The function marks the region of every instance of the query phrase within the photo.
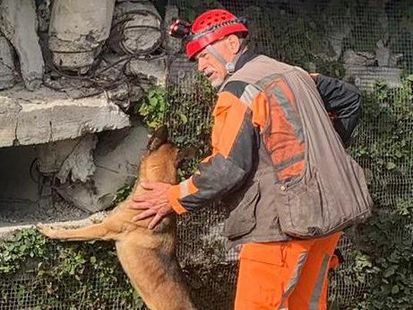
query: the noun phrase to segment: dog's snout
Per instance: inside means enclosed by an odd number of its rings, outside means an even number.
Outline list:
[[[155,130],[151,137],[150,136],[147,146],[147,150],[152,151],[157,150],[162,145],[167,143],[168,137],[168,130],[166,125],[163,125]]]

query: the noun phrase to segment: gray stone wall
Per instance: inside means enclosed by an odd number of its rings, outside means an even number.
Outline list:
[[[44,222],[82,219],[95,212],[106,209],[111,205],[117,190],[133,181],[136,175],[139,159],[145,149],[148,132],[134,115],[134,108],[150,85],[165,85],[168,65],[172,56],[180,50],[180,42],[175,40],[165,40],[166,30],[164,26],[178,13],[176,7],[167,7],[165,22],[151,1],[93,0],[89,1],[43,0],[0,0],[0,159],[0,183],[3,189],[0,195],[0,228]]]

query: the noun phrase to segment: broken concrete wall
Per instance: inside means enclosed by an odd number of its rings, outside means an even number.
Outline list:
[[[14,51],[8,40],[0,34],[0,90],[6,89],[12,87],[15,83],[15,76],[16,74],[14,60]]]
[[[145,127],[141,124],[137,122],[130,128],[119,131],[106,132],[99,135],[99,140],[94,153],[94,162],[97,168],[87,183],[76,182],[70,186],[63,185],[57,189],[60,195],[81,209],[90,212],[95,212],[103,210],[109,207],[112,203],[117,190],[128,184],[132,184],[137,176],[139,160],[146,150],[148,133]]]
[[[39,163],[38,167],[41,174],[48,176],[54,176],[59,182],[61,184],[72,181],[77,181],[84,182],[88,181],[95,171],[96,167],[94,163],[93,152],[96,147],[97,141],[96,135],[89,134],[78,138],[60,141],[51,143],[43,144],[37,146],[38,152]]]
[[[401,87],[401,80],[402,70],[396,67],[398,55],[395,55],[385,48],[379,43],[375,54],[368,52],[356,52],[349,49],[345,51],[343,57],[345,72],[344,79],[353,82],[359,89],[370,92],[374,90],[374,87],[377,81],[385,82],[390,87]],[[387,51],[383,51],[384,48]],[[382,64],[379,66],[376,64]]]
[[[91,213],[106,209],[111,205],[117,190],[128,184],[132,184],[137,176],[138,166],[141,157],[145,152],[148,139],[147,129],[140,122],[135,122],[133,126],[122,130],[110,131],[97,135],[88,135],[78,138],[34,146],[24,146],[9,148],[0,148],[0,185],[2,189],[0,196],[0,227],[40,222],[48,222],[79,219],[88,217]]]
[[[21,146],[23,147],[4,148],[0,148],[0,185],[1,189],[0,196],[0,227],[7,227],[29,223],[61,221],[76,218],[86,218],[88,214],[66,202],[53,193],[53,183],[51,179],[45,178],[40,174],[37,168],[37,164],[38,152],[36,146]]]
[[[164,35],[164,30],[161,28],[162,20],[154,5],[149,1],[141,0],[143,1],[119,1],[115,8],[114,17],[109,44],[114,51],[120,54],[143,55],[147,55],[156,50],[162,43]]]
[[[86,1],[80,0],[73,0],[69,2],[66,0],[54,0],[51,16],[49,30],[49,48],[52,52],[53,58],[53,62],[57,67],[65,70],[78,71],[83,74],[89,70],[94,61],[95,57],[100,51],[103,44],[109,35],[115,0],[90,0]]]
[[[34,0],[2,0],[0,3],[0,30],[3,34],[11,43],[14,47],[18,55],[23,79],[26,87],[31,90],[38,88],[42,83],[44,67],[44,63],[37,33],[37,16],[35,10]]]
[[[119,107],[112,103],[108,102],[104,95],[75,100],[71,100],[65,93],[56,92],[48,88],[42,87],[33,92],[27,91],[21,86],[12,89],[0,92],[0,147],[16,145],[25,145],[46,143],[69,139],[73,139],[88,133],[93,133],[105,130],[111,130],[123,128],[129,125],[129,119],[127,115],[121,111]]]
[[[21,162],[9,157],[8,166],[17,174],[4,174],[15,187],[6,186],[3,196],[28,196],[23,208],[17,206],[3,209],[3,215],[18,219],[16,223],[46,221],[55,211],[57,220],[63,220],[57,209],[61,205],[67,211],[65,219],[74,219],[108,207],[118,189],[135,179],[140,156],[146,148],[147,130],[139,123],[130,128],[129,114],[151,83],[165,85],[165,80],[168,60],[167,55],[176,53],[178,42],[163,45],[166,29],[158,12],[151,1],[79,0],[1,0],[0,5],[0,31],[5,37],[0,36],[0,88],[8,89],[0,92],[0,149],[11,147],[12,152],[5,152],[3,156],[20,156]],[[17,55],[20,62],[21,72],[14,72]],[[29,181],[32,173],[41,180],[41,184]],[[168,24],[177,11],[176,7],[168,14]],[[21,150],[32,150],[23,156]],[[65,197],[60,201],[56,203],[58,197]]]
[[[165,86],[166,82],[166,77],[165,73],[167,68],[167,56],[159,57],[147,60],[133,59],[128,62],[125,67],[125,74],[134,76],[146,79],[150,81],[154,84]]]

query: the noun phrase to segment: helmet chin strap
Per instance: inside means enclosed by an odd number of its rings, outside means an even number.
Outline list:
[[[228,74],[231,75],[235,72],[235,67],[238,60],[244,51],[245,49],[245,41],[246,43],[245,39],[241,44],[239,50],[232,61],[231,62],[227,62],[221,54],[211,45],[206,46],[206,50],[216,58],[220,63],[224,65]]]

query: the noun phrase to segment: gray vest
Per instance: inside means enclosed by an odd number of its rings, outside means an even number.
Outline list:
[[[322,237],[341,230],[370,216],[373,203],[369,194],[362,168],[347,154],[331,122],[315,84],[309,74],[300,68],[285,64],[265,56],[258,56],[246,64],[225,82],[240,81],[249,83],[239,99],[251,108],[254,99],[257,94],[265,91],[266,85],[278,77],[285,80],[294,94],[301,123],[305,146],[305,171],[299,179],[291,183],[276,182],[274,178],[274,168],[265,146],[261,142],[257,167],[252,176],[242,190],[231,203],[232,209],[225,223],[223,235],[229,239],[228,246],[233,246],[241,243],[285,241],[295,238],[301,239]]]

